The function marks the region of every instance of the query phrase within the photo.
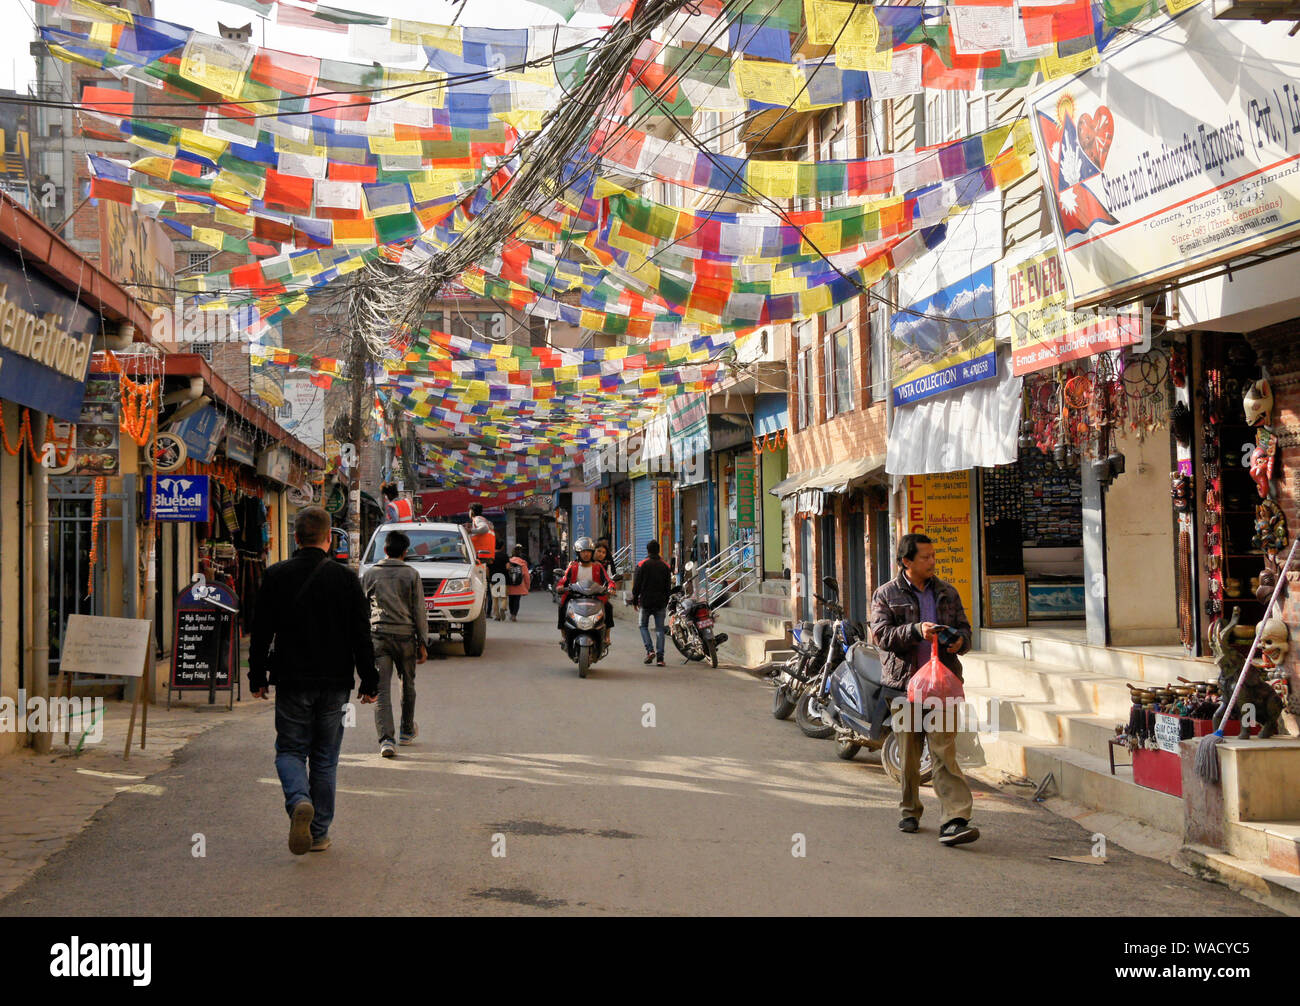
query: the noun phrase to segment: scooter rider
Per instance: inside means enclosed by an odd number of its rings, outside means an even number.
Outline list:
[[[594,560],[594,543],[591,538],[583,536],[576,543],[577,560],[570,563],[557,585],[557,589],[564,591],[559,607],[557,628],[563,630],[569,598],[568,586],[587,580],[614,591],[615,586],[602,564]],[[609,643],[609,624],[606,620],[605,643]]]

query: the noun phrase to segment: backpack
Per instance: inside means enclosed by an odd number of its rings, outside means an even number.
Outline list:
[[[506,573],[506,581],[509,586],[516,587],[522,585],[524,577],[523,568],[520,564],[512,560],[508,563]]]

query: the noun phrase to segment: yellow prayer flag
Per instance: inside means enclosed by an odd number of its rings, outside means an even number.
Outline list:
[[[1040,59],[1039,64],[1045,79],[1050,80],[1076,75],[1091,67],[1098,65],[1101,57],[1095,47],[1064,57],[1059,56],[1059,47],[1056,55],[1045,55]]]
[[[830,286],[824,284],[811,288],[799,296],[800,312],[807,318],[821,314],[830,309],[832,305],[832,294]]]
[[[220,250],[223,244],[223,233],[217,229],[194,226],[191,230],[193,240],[200,242],[210,247]]]
[[[459,26],[448,26],[394,18],[391,22],[391,40],[403,44],[436,47],[457,56],[463,56],[462,32]]]
[[[217,138],[194,129],[182,128],[179,137],[179,146],[186,150],[197,154],[215,162],[226,150],[230,146],[229,141]]]
[[[786,161],[750,161],[746,171],[746,180],[750,186],[761,194],[770,198],[779,199],[795,198],[798,181],[798,163]]]
[[[835,48],[835,61],[837,68],[844,70],[887,72],[892,71],[892,49],[887,49],[882,52],[877,52],[874,47],[841,44]]]
[[[385,85],[393,89],[385,91],[385,99],[403,101],[423,107],[444,108],[446,96],[446,74],[437,71],[421,70],[401,70],[389,68],[385,70]],[[393,87],[409,83],[410,87]]]

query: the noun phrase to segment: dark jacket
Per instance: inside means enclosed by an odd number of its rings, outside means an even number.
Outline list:
[[[901,571],[896,578],[880,586],[873,594],[870,613],[870,629],[882,661],[882,682],[889,687],[905,688],[908,680],[917,668],[916,651],[923,638],[920,631],[920,602],[915,588]],[[951,584],[934,577],[929,581],[936,601],[936,624],[951,627],[963,636],[960,652],[969,651],[972,636],[971,628],[958,593]],[[961,678],[961,664],[956,654],[948,653],[946,647],[940,646],[940,655],[943,663]]]
[[[666,607],[668,601],[672,578],[671,570],[661,558],[654,556],[649,556],[638,564],[634,575],[631,600],[633,604],[653,611]]]
[[[270,567],[264,575],[254,616],[249,655],[249,688],[258,691],[268,683],[280,686],[323,686],[352,689],[354,669],[360,680],[359,695],[376,695],[379,689],[371,636],[369,606],[357,575],[345,566],[329,559],[320,548],[299,548],[291,558]]]
[[[427,608],[422,580],[417,570],[402,559],[387,557],[368,569],[361,580],[369,608],[371,633],[416,639],[428,648]]]

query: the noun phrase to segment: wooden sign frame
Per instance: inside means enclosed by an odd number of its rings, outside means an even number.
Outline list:
[[[69,616],[65,630],[64,653],[61,657],[55,692],[57,697],[71,697],[71,673],[96,674],[120,674],[124,676],[139,678],[132,703],[127,735],[123,753],[124,760],[129,759],[137,714],[139,710],[141,723],[140,748],[144,751],[147,741],[147,717],[148,701],[142,702],[142,696],[148,695],[152,684],[152,668],[151,651],[153,636],[153,619],[126,619],[114,618],[110,621],[142,623],[145,627],[143,652],[141,656],[141,672],[137,676],[121,669],[111,672],[75,667],[65,668],[66,650],[69,638],[73,636],[74,619],[81,620],[104,621],[108,617],[79,614],[74,614]],[[70,746],[70,728],[65,734],[65,743]]]
[[[1025,575],[996,575],[983,577],[983,603],[984,623],[987,628],[1022,627],[1027,626],[1028,622],[1027,592]],[[1003,593],[1001,589],[995,591],[995,588],[1004,588],[1008,585],[1015,585],[1018,589],[1019,601],[1018,614],[1015,618],[1007,617],[999,610],[1004,606],[994,603],[994,593]]]
[[[215,692],[221,690],[228,690],[228,711],[232,710],[237,688],[242,701],[242,681],[239,663],[239,605],[237,596],[224,585],[210,583],[196,575],[191,584],[177,594],[175,601],[172,640],[172,653],[168,677],[168,709],[172,704],[174,692],[207,690],[209,697],[208,707],[215,705]],[[180,658],[182,613],[209,610],[225,612],[230,616],[223,646],[221,640],[217,641],[215,665],[210,664],[207,684],[183,685],[176,684]],[[227,684],[223,687],[216,682],[223,662],[227,672]]]

